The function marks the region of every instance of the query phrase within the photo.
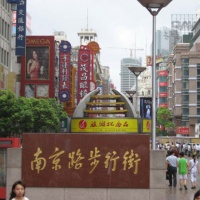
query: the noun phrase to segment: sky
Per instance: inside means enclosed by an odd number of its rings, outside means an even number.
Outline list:
[[[73,47],[80,45],[80,41],[77,33],[82,29],[88,28],[96,31],[97,35],[96,41],[99,45],[101,49],[100,52],[100,61],[101,65],[110,67],[110,75],[113,83],[114,83],[118,90],[120,90],[120,65],[121,59],[126,58],[131,56],[130,49],[133,49],[132,53],[132,57],[142,57],[144,62],[145,55],[150,55],[151,50],[152,32],[152,21],[153,19],[150,13],[136,0],[75,0],[58,0],[54,1],[44,0],[27,0],[27,11],[31,17],[32,35],[53,35],[54,31],[64,31],[67,36],[67,41],[69,41]],[[171,28],[171,14],[196,14],[196,11],[200,9],[200,0],[172,0],[172,2],[166,7],[162,9],[156,17],[156,28],[158,29],[163,26]]]

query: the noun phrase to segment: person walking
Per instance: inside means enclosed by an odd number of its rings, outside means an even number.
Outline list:
[[[172,185],[172,176],[173,178],[173,187],[176,187],[177,183],[177,170],[178,160],[176,156],[174,156],[174,152],[172,149],[169,153],[169,155],[166,159],[166,162],[169,174],[169,184],[170,188]]]
[[[178,171],[179,177],[180,189],[178,189],[182,191],[183,190],[182,186],[184,186],[185,190],[187,190],[187,171],[188,165],[187,160],[184,156],[184,152],[180,152],[180,158],[178,160],[178,166],[179,170]]]
[[[198,161],[196,158],[196,155],[193,154],[192,158],[189,162],[189,164],[190,178],[192,186],[191,189],[196,189],[196,184],[197,176],[199,172],[199,168]]]

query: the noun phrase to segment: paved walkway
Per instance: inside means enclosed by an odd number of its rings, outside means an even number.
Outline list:
[[[191,189],[190,175],[188,175],[187,186],[188,190],[183,189],[181,192],[179,189],[179,185],[178,172],[177,175],[177,186],[176,188],[172,187],[168,187],[169,183],[170,182],[166,181],[166,200],[193,200],[194,195],[196,191],[200,189],[200,174],[198,174],[198,176],[196,186],[197,186],[196,189]],[[200,164],[200,159],[198,159],[198,160]],[[187,158],[190,159],[192,158]]]

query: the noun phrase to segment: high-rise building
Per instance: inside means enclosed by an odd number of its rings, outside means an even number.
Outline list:
[[[168,80],[168,108],[172,111],[173,121],[176,126],[184,126],[189,127],[191,136],[195,136],[195,126],[200,123],[200,18],[192,30],[193,32],[193,37],[191,43],[180,43],[176,45],[174,49],[174,53],[169,57],[168,62],[168,69],[169,73]]]
[[[169,55],[171,53],[170,50],[169,46],[170,44],[170,29],[167,27],[161,27],[160,29],[156,31],[156,55],[163,56]]]
[[[125,94],[127,90],[128,91],[132,89],[132,88],[136,83],[136,78],[134,74],[128,69],[128,67],[132,67],[134,66],[136,67],[141,66],[141,62],[139,60],[132,58],[123,58],[121,61],[121,70],[120,74],[121,78],[120,77],[121,81],[121,87],[120,91]]]
[[[0,31],[0,90],[5,89],[9,89],[13,91],[14,91],[14,82],[12,81],[13,82],[8,81],[8,77],[14,75],[9,73],[10,72],[11,60],[11,53],[12,49],[11,48],[11,39],[12,19],[12,15],[11,6],[8,2],[7,4],[7,0],[1,0],[0,3],[0,26],[1,24]]]

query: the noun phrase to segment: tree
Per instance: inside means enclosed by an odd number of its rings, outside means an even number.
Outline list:
[[[15,101],[15,97],[13,93],[7,90],[4,90],[0,91],[0,135],[1,137],[10,136],[11,132],[11,127],[12,129],[10,119],[13,114],[14,114],[13,107]]]
[[[162,126],[163,133],[165,132],[165,128],[174,128],[175,126],[173,122],[171,122],[171,117],[172,117],[171,113],[169,109],[164,107],[159,107],[157,111],[157,120],[158,124]]]
[[[55,99],[44,99],[28,98],[22,97],[16,98],[12,92],[5,90],[0,91],[0,137],[6,137],[15,136],[20,137],[23,132],[59,132],[60,128],[60,120],[67,117],[67,113],[63,111],[62,106],[57,103]]]

